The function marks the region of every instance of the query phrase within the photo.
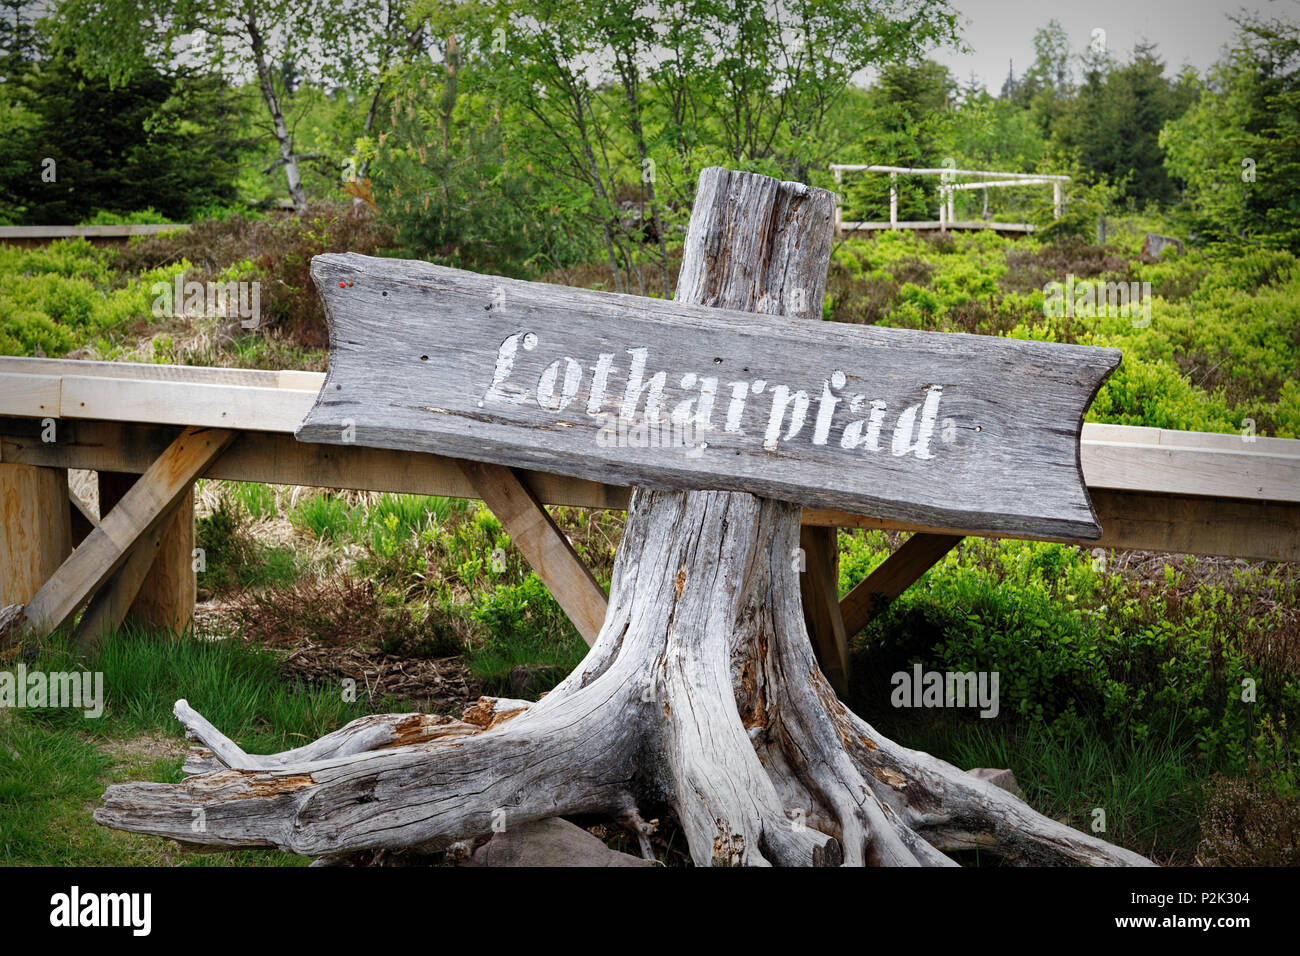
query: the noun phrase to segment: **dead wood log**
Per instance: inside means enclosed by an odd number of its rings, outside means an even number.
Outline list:
[[[604,625],[585,661],[553,691],[535,704],[483,702],[473,719],[454,723],[417,715],[364,718],[302,749],[265,757],[248,756],[182,702],[177,708],[190,733],[209,748],[220,768],[175,784],[129,783],[110,786],[94,818],[103,825],[213,846],[262,846],[331,859],[375,849],[435,850],[486,837],[494,830],[550,817],[593,813],[639,822],[641,807],[670,806],[699,865],[953,865],[944,850],[979,848],[1028,862],[1145,865],[1145,858],[1051,820],[1000,788],[942,761],[889,741],[843,706],[817,667],[806,631],[793,552],[799,545],[800,507],[742,492],[636,491],[618,552]],[[835,198],[827,191],[714,168],[701,175],[677,296],[687,302],[760,312],[789,313],[791,301],[822,302]]]

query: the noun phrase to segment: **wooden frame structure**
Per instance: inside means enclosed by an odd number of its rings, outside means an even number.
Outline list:
[[[961,170],[953,168],[916,168],[875,165],[830,164],[838,193],[845,172],[867,172],[888,173],[890,177],[890,217],[888,222],[842,221],[842,209],[837,205],[835,217],[835,234],[840,237],[845,232],[909,229],[914,230],[971,230],[988,229],[1007,232],[1033,232],[1033,224],[969,220],[957,221],[955,217],[955,195],[957,191],[984,190],[995,188],[1037,185],[1052,185],[1054,218],[1060,218],[1064,201],[1063,186],[1071,177],[1063,175],[1016,173],[977,170]],[[898,221],[898,174],[910,175],[941,176],[939,218],[933,221]],[[975,182],[956,183],[951,180],[958,176],[979,177]]]
[[[292,434],[317,399],[322,373],[267,371],[0,357],[0,605],[24,604],[27,623],[46,630],[67,623],[85,606],[76,637],[86,647],[130,612],[179,629],[191,618],[194,596],[191,556],[193,525],[192,482],[199,477],[484,499],[589,644],[604,619],[606,596],[545,510],[545,505],[623,510],[630,488],[413,452],[298,442]],[[1300,441],[1091,424],[1083,426],[1082,469],[1104,532],[1100,541],[1074,543],[1091,548],[1134,549],[1300,562]],[[971,529],[923,527],[835,511],[804,509],[803,604],[823,668],[835,685],[847,680],[847,639],[951,549]],[[913,531],[902,547],[840,601],[835,592],[835,527]],[[96,525],[67,489],[67,469],[96,470],[118,500]]]

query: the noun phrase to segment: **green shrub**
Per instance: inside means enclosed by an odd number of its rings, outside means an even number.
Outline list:
[[[1284,728],[1300,711],[1300,662],[1288,657],[1261,656],[1291,624],[1283,609],[1296,601],[1296,583],[1281,570],[1244,575],[1233,583],[1187,587],[1185,573],[1168,564],[1158,602],[1145,593],[1144,583],[1105,568],[1106,556],[1059,544],[969,539],[869,623],[857,642],[864,667],[862,699],[888,700],[888,675],[920,663],[926,670],[999,672],[1001,714],[1067,735],[1086,723],[1103,727],[1116,739],[1164,734],[1176,726],[1215,765],[1240,772],[1250,758],[1259,759],[1263,740],[1275,751],[1293,745]],[[846,587],[884,557],[884,540],[842,535]],[[1255,699],[1244,700],[1247,681]]]

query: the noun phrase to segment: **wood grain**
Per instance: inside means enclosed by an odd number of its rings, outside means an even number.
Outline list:
[[[790,292],[786,317],[711,308],[707,302],[663,301],[484,276],[424,263],[345,254],[317,256],[311,268],[331,325],[330,367],[316,403],[296,434],[300,440],[415,450],[643,487],[744,491],[810,506],[988,531],[1092,539],[1100,534],[1082,479],[1078,447],[1082,416],[1098,386],[1120,360],[1117,350],[955,334],[929,333],[813,321],[824,283],[805,276]],[[694,422],[698,430],[690,447],[647,447],[637,433],[611,444],[615,414],[639,424]]]
[[[0,464],[0,606],[23,604],[30,600],[71,551],[70,504],[66,470],[10,463]]]
[[[59,446],[65,432],[79,421],[214,424],[270,435],[292,433],[311,409],[324,380],[323,373],[166,366],[0,356],[0,413],[34,419],[59,418]],[[1080,452],[1085,481],[1089,489],[1157,491],[1249,500],[1300,501],[1300,440],[1257,437],[1252,441],[1235,434],[1176,431],[1145,427],[1084,423]],[[388,474],[396,469],[377,465],[379,449],[352,448],[338,459],[362,461],[349,480],[364,481],[371,467]],[[104,446],[102,467],[111,467],[116,457],[132,457],[133,449]],[[189,383],[205,386],[201,401],[179,400]],[[93,389],[86,379],[115,378],[112,392]],[[295,459],[277,445],[275,454],[290,464]],[[325,468],[337,468],[326,453],[318,459]],[[66,402],[63,395],[64,378],[71,380]],[[240,446],[252,447],[252,435],[245,435]],[[91,402],[84,401],[87,390],[95,393]],[[248,388],[259,390],[250,402]],[[449,461],[444,472],[456,472]],[[419,471],[409,463],[403,471]],[[0,424],[9,435],[13,426]],[[96,461],[84,466],[96,470]]]
[[[79,607],[91,597],[124,562],[137,542],[163,524],[176,504],[189,492],[192,482],[235,437],[234,432],[190,427],[184,431],[152,465],[49,578],[23,609],[26,626],[41,635],[68,624]],[[66,492],[61,498],[66,505]]]
[[[130,584],[133,594],[125,616],[134,622],[178,634],[183,633],[192,621],[197,592],[197,581],[193,562],[194,536],[194,495],[192,487],[178,503],[157,533],[139,547],[152,550],[153,560],[142,571],[138,581]],[[137,481],[137,475],[113,471],[99,471],[98,476],[100,509],[107,513]],[[124,620],[114,612],[110,626],[115,627]],[[130,580],[121,570],[114,577],[123,580]]]
[[[1241,485],[1219,485],[1213,494],[1147,493],[1134,489],[1114,489],[1090,485],[1090,492],[1104,536],[1087,545],[1280,561],[1300,561],[1300,503],[1240,498]],[[203,471],[206,478],[475,498],[478,494],[454,459],[385,449],[300,443],[285,433],[241,432],[232,446]],[[177,426],[66,420],[59,423],[60,442],[48,445],[39,441],[39,423],[25,419],[0,419],[0,461],[45,467],[144,472],[182,430]],[[630,496],[628,488],[536,471],[515,470],[521,481],[546,505],[625,510]],[[1179,439],[1191,442],[1222,440],[1227,451],[1240,437],[1115,426],[1085,425],[1083,451],[1086,474],[1096,474],[1088,466],[1089,436],[1134,437],[1143,451],[1152,444],[1150,432],[1159,432],[1159,444],[1174,450],[1168,483],[1182,489],[1181,449],[1197,450],[1201,445],[1180,446]],[[970,529],[903,522],[823,509],[804,509],[804,525],[993,536]],[[1300,440],[1259,439],[1287,465],[1300,488]]]

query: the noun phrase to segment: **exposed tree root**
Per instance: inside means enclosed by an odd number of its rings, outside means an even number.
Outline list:
[[[259,757],[245,754],[182,701],[176,711],[190,733],[212,751],[187,765],[198,773],[178,785],[131,783],[110,786],[94,818],[107,826],[212,846],[266,846],[343,863],[366,851],[464,849],[502,827],[554,816],[597,815],[628,821],[645,847],[644,807],[671,806],[697,865],[952,865],[943,850],[979,847],[1031,862],[1142,865],[1148,860],[1041,816],[1009,793],[928,755],[897,746],[847,710],[820,674],[805,629],[794,562],[801,509],[743,493],[636,491],[616,561],[606,622],[587,659],[555,689],[536,704],[484,701],[461,721],[419,715],[366,717],[297,751]],[[678,300],[755,312],[819,315],[831,245],[832,193],[752,175],[710,168],[700,178],[678,286]]]
[[[639,822],[643,805],[669,804],[686,833],[692,857],[699,865],[952,865],[941,850],[977,847],[1029,862],[1143,865],[1146,859],[1041,816],[1012,795],[937,759],[888,741],[843,706],[819,672],[805,632],[791,554],[798,544],[799,508],[742,494],[638,492],[622,542],[606,625],[585,662],[538,703],[484,700],[462,720],[415,714],[365,717],[305,747],[270,756],[247,755],[181,700],[175,710],[190,734],[212,752],[186,765],[197,774],[177,785],[130,783],[111,786],[94,818],[108,826],[213,846],[271,846],[295,853],[334,858],[377,848],[434,850],[487,837],[494,829],[550,816],[592,814]]]

